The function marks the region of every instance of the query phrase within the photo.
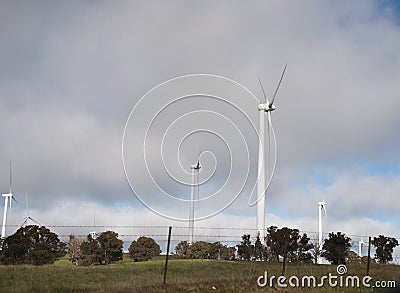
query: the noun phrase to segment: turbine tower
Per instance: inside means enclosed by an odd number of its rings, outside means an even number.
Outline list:
[[[6,236],[6,231],[7,215],[8,207],[9,205],[11,211],[12,200],[16,201],[14,197],[13,199],[12,188],[12,181],[11,164],[11,160],[10,162],[10,186],[9,193],[5,194],[2,194],[5,200],[4,207],[3,220],[2,224],[1,239],[4,239]]]
[[[193,244],[194,226],[194,204],[195,190],[196,184],[198,187],[198,180],[196,180],[196,174],[198,175],[200,168],[201,170],[201,166],[198,158],[197,164],[193,165],[191,165],[192,175],[191,193],[190,204],[189,223],[189,244]]]
[[[362,246],[366,244],[365,243],[361,237],[361,240],[359,242],[359,256],[361,259],[362,255]]]
[[[268,124],[268,141],[269,163],[270,161],[270,154],[271,150],[270,143],[270,127],[273,132],[271,116],[271,112],[275,110],[275,105],[273,104],[281,83],[287,67],[286,64],[276,89],[270,102],[267,98],[263,86],[260,79],[259,80],[260,85],[263,93],[264,99],[264,103],[260,102],[258,105],[259,117],[259,142],[258,163],[257,186],[257,212],[256,229],[262,243],[265,244],[265,193],[267,188],[265,180],[265,149],[264,145],[265,137],[265,133],[264,129],[265,125],[265,113],[267,114]],[[268,185],[270,183],[273,175],[273,173],[269,175]],[[275,159],[276,157],[276,140],[275,142]],[[275,169],[276,159],[273,169]]]
[[[322,210],[324,210],[326,217],[326,210],[325,205],[326,207],[326,202],[324,202],[324,197],[323,200],[320,202],[318,202],[318,210],[319,220],[318,239],[318,252],[319,250],[318,259],[318,264],[322,264],[322,258],[320,254],[321,254],[323,244],[322,243]]]

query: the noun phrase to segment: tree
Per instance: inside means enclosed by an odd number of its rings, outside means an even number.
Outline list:
[[[399,245],[398,241],[394,238],[386,237],[383,235],[379,235],[378,237],[374,237],[371,243],[376,247],[375,256],[375,257],[379,263],[386,263],[392,260],[393,260],[392,254],[395,247]]]
[[[346,264],[351,265],[360,264],[361,260],[361,259],[356,252],[352,251],[349,251],[346,257]]]
[[[286,249],[287,256],[289,261],[294,262],[300,261],[307,258],[308,254],[305,253],[311,248],[308,243],[309,239],[305,233],[301,239],[299,234],[299,230],[286,227],[279,229],[275,226],[270,226],[267,230],[266,242],[269,249],[270,256],[270,260],[275,261],[279,261],[279,256],[284,256],[284,252]]]
[[[175,249],[177,255],[181,258],[207,259],[214,259],[233,260],[235,256],[235,247],[228,247],[224,245],[219,242],[209,243],[210,242],[199,241],[195,242],[190,245],[185,241],[180,241],[182,242],[178,243]]]
[[[251,234],[245,234],[242,236],[242,240],[240,244],[238,246],[237,244],[238,254],[239,258],[243,260],[251,260],[254,256],[254,245],[251,244],[250,235]]]
[[[263,260],[265,255],[264,249],[265,251],[265,247],[261,242],[260,235],[258,232],[257,237],[254,246],[254,256],[256,260]]]
[[[189,246],[188,251],[189,258],[196,259],[208,259],[212,258],[211,253],[212,248],[210,243],[203,241],[196,241]]]
[[[102,232],[97,238],[97,240],[101,248],[104,255],[103,261],[104,260],[106,265],[119,260],[122,260],[122,255],[123,241],[119,239],[118,238],[118,233],[111,231],[105,231],[107,232]]]
[[[235,247],[230,247],[225,245],[221,245],[219,248],[219,258],[217,259],[226,260],[234,260],[235,258],[235,253],[236,251]]]
[[[347,237],[340,232],[335,233],[331,232],[329,235],[329,239],[325,239],[322,249],[323,249],[322,256],[335,265],[341,264],[345,264],[347,255],[351,246],[350,242],[351,238]]]
[[[70,257],[70,261],[76,264],[77,265],[79,265],[80,252],[80,248],[82,244],[85,240],[84,238],[75,236],[76,235],[70,235],[70,238],[68,244],[68,253]]]
[[[313,247],[313,244],[309,242],[311,240],[310,239],[305,232],[300,239],[299,239],[297,247],[298,247],[297,254],[297,261],[299,262],[303,262],[310,263],[312,260],[312,256],[311,252],[310,252]]]
[[[100,245],[98,241],[95,239],[89,234],[86,240],[82,242],[79,250],[79,254],[77,257],[78,265],[83,266],[88,266],[94,264],[92,263],[97,263],[101,264],[102,263],[104,254]]]
[[[298,242],[300,238],[299,231],[298,229],[293,228],[283,227],[282,229],[278,229],[278,236],[280,235],[281,239],[280,244],[283,247],[282,252],[286,250],[288,262],[297,262],[299,259],[298,254],[299,244]]]
[[[66,245],[60,241],[57,235],[45,227],[44,226],[40,227],[36,225],[30,225],[20,228],[12,235],[6,238],[3,243],[0,258],[1,262],[5,264],[24,264],[41,265],[55,263],[53,262],[66,254]]]
[[[277,226],[271,226],[267,228],[266,243],[269,253],[269,261],[279,261],[279,254],[280,250],[279,243],[278,244],[279,239],[277,236]]]
[[[146,261],[154,257],[159,255],[161,252],[160,246],[151,238],[142,236],[143,237],[139,237],[136,241],[132,241],[132,242],[129,248],[129,254],[130,256],[135,262]]]
[[[233,260],[235,256],[235,248],[233,247],[228,247],[218,242],[211,243],[207,242],[203,244],[206,251],[205,255],[204,256],[209,259],[215,259],[222,260],[220,259],[227,260]],[[189,251],[193,248],[189,247]]]
[[[187,241],[181,241],[181,242],[177,244],[175,248],[176,254],[179,258],[187,259],[186,258],[188,257],[188,253],[189,245]]]
[[[313,259],[315,264],[317,264],[319,258],[322,252],[322,247],[319,247],[319,244],[318,233],[314,233],[312,236],[312,240],[313,239],[311,244],[312,246],[311,251],[312,259]]]

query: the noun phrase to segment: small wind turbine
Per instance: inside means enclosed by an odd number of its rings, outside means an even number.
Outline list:
[[[323,244],[322,243],[322,211],[323,209],[325,213],[325,217],[327,217],[326,208],[325,209],[326,203],[323,198],[322,202],[318,202],[318,211],[319,219],[319,223],[318,246],[319,253],[318,258],[318,264],[322,264],[322,260],[321,253]]]
[[[93,231],[89,232],[89,233],[93,239],[96,239],[98,235],[96,231],[96,221],[95,212],[94,210],[93,219]]]
[[[265,235],[265,196],[266,188],[265,175],[265,171],[264,136],[265,113],[267,113],[268,125],[268,135],[269,157],[270,161],[270,155],[271,149],[270,145],[271,141],[270,136],[270,127],[272,128],[271,112],[275,110],[274,101],[280,86],[287,67],[285,64],[285,66],[278,84],[270,102],[267,98],[263,86],[260,79],[259,80],[260,85],[263,93],[264,99],[264,103],[260,102],[258,106],[259,114],[259,143],[257,188],[257,223],[256,221],[257,232],[263,244],[264,243]],[[271,182],[273,172],[270,176],[269,182]],[[276,156],[276,144],[275,146],[275,158]],[[273,169],[275,169],[275,165]]]
[[[21,227],[25,227],[28,223],[29,219],[30,220],[35,223],[39,225],[40,227],[41,225],[41,224],[35,220],[31,217],[30,218],[29,212],[28,197],[28,193],[26,189],[26,216],[24,217],[24,221],[21,226]]]
[[[195,187],[199,184],[198,179],[196,182],[196,174],[198,174],[201,168],[200,161],[199,163],[200,155],[197,162],[197,164],[193,165],[191,165],[192,175],[191,194],[190,204],[189,223],[189,244],[193,244],[194,226],[194,207]]]
[[[14,197],[13,199],[12,188],[12,179],[11,164],[11,160],[10,162],[10,186],[9,193],[6,194],[2,194],[2,195],[5,199],[4,209],[3,218],[2,228],[1,235],[1,239],[4,239],[6,236],[6,230],[7,214],[8,207],[9,205],[11,211],[12,201],[12,200],[16,201]]]
[[[361,237],[361,240],[359,242],[359,256],[361,259],[362,255],[362,246],[366,244],[365,243]]]

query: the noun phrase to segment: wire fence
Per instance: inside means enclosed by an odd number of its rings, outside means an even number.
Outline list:
[[[68,225],[49,225],[45,226],[56,233],[63,242],[68,242],[70,235],[81,237],[87,237],[88,234],[93,233],[99,234],[106,231],[113,231],[118,233],[118,238],[124,242],[124,251],[127,251],[132,241],[142,236],[153,238],[159,245],[164,254],[167,246],[168,232],[170,226],[160,225]],[[226,246],[235,247],[241,242],[243,234],[250,234],[252,243],[256,241],[257,229],[244,227],[200,227],[195,227],[193,241],[218,242]],[[188,226],[173,226],[171,236],[171,252],[173,252],[176,245],[182,241],[188,241],[189,237],[189,231]],[[367,256],[368,243],[369,235],[354,235],[346,234],[346,236],[351,238],[351,250],[359,255],[359,240],[365,241],[362,247],[362,256]],[[318,243],[318,232],[314,231],[303,231],[299,230],[300,235],[306,233],[310,239],[310,243]],[[396,251],[397,253],[393,255],[393,263],[400,264],[400,251]],[[17,230],[21,225],[6,225],[9,231]],[[376,252],[371,244],[371,257]],[[323,239],[328,238],[328,233],[323,233]],[[395,237],[400,243],[400,237]],[[377,235],[371,235],[372,238]]]

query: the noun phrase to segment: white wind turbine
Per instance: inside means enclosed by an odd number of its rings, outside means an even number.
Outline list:
[[[189,244],[193,244],[194,228],[194,206],[195,188],[197,184],[197,187],[199,183],[198,180],[198,176],[196,181],[196,175],[198,175],[200,168],[201,170],[201,166],[198,158],[197,164],[193,165],[191,165],[192,175],[191,194],[190,203],[189,224]]]
[[[257,191],[257,214],[256,229],[262,243],[266,242],[265,241],[265,197],[266,189],[268,188],[275,170],[276,162],[276,141],[271,118],[271,112],[275,110],[274,101],[278,91],[287,67],[286,64],[276,89],[270,102],[267,98],[263,86],[260,79],[259,80],[260,85],[264,96],[264,103],[260,102],[258,106],[259,114],[259,149],[258,158]],[[266,187],[265,176],[265,151],[264,147],[265,133],[264,129],[265,125],[265,113],[267,113],[268,125],[268,144],[269,160],[270,162],[271,148],[270,144],[271,142],[270,128],[274,138],[275,148],[274,146],[275,158],[273,168],[268,181],[268,185]]]
[[[10,162],[10,186],[9,193],[5,194],[2,194],[2,195],[5,199],[4,208],[3,219],[1,235],[1,239],[4,239],[6,236],[6,229],[7,215],[8,207],[9,205],[11,211],[12,201],[12,200],[16,201],[14,197],[13,199],[12,188],[12,181],[11,164],[11,160]]]
[[[24,218],[24,222],[22,223],[21,227],[25,227],[27,225],[29,220],[30,220],[35,223],[39,225],[40,227],[41,225],[41,224],[31,217],[30,218],[29,212],[28,197],[28,193],[26,189],[26,214]]]
[[[359,242],[359,257],[362,257],[362,246],[366,244],[365,243],[361,237],[361,240]]]
[[[93,231],[89,232],[89,233],[93,239],[96,239],[98,237],[98,233],[96,231],[96,221],[95,212],[94,210],[93,219]]]
[[[318,264],[322,264],[322,260],[321,253],[323,244],[322,241],[322,211],[323,209],[325,213],[325,217],[327,216],[326,211],[326,207],[325,209],[326,203],[323,197],[323,200],[320,202],[318,202],[318,209],[319,221],[318,226],[319,224],[318,235],[318,252],[319,250],[318,259]]]

